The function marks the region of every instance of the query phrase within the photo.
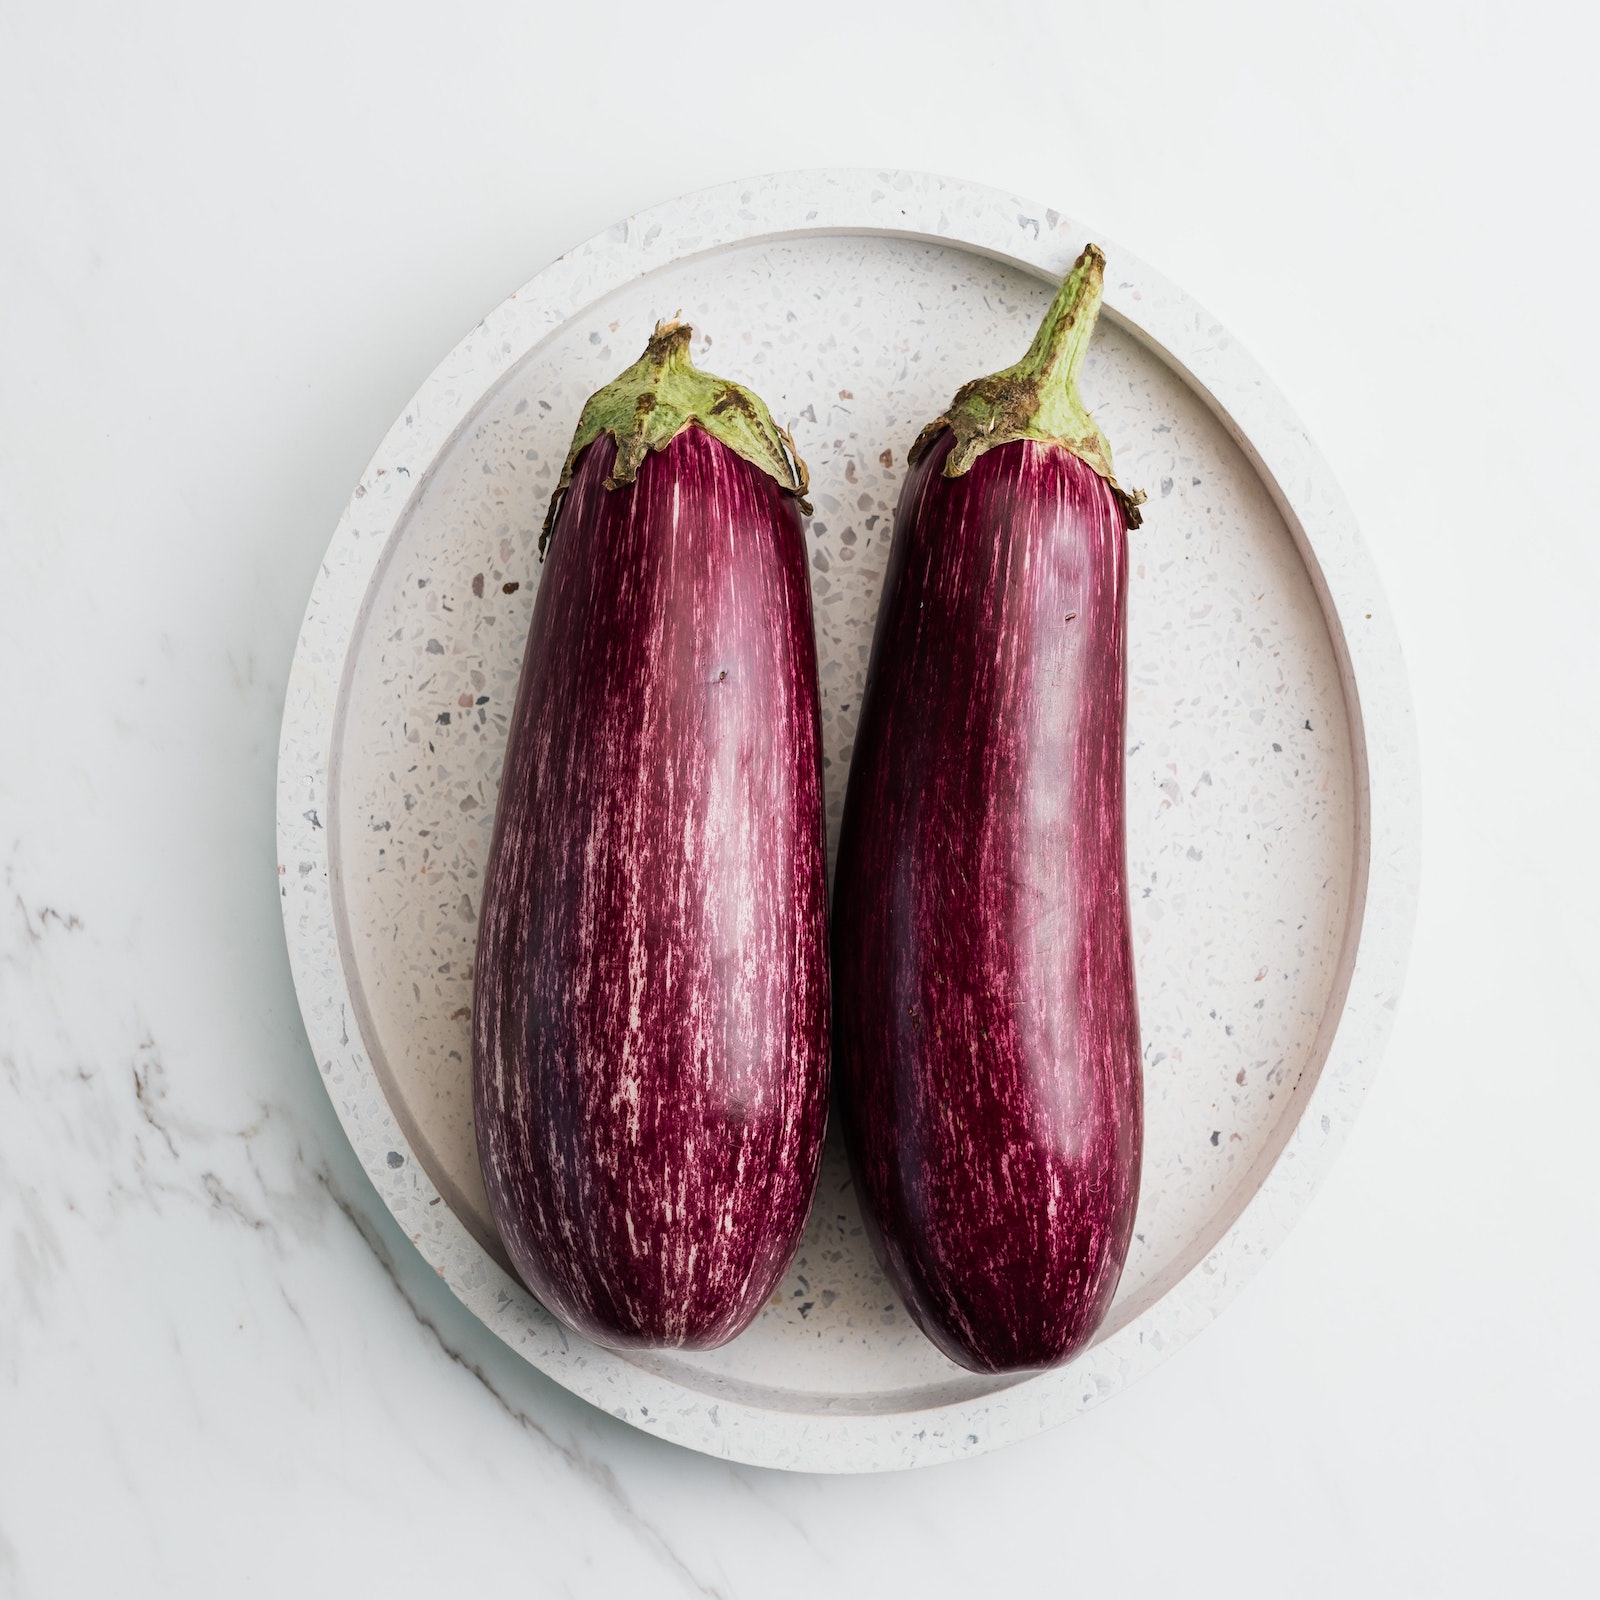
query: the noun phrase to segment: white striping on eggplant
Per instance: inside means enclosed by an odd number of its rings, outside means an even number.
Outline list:
[[[618,447],[602,432],[577,459],[555,525],[512,728],[483,908],[474,1019],[475,1100],[485,1184],[506,1248],[523,1279],[558,1316],[602,1344],[710,1347],[736,1335],[759,1311],[797,1248],[815,1184],[826,1118],[828,989],[819,703],[806,560],[794,493],[696,424],[642,454],[632,483],[612,489]]]
[[[1006,371],[966,385],[917,442],[902,491],[849,782],[837,869],[833,935],[840,1079],[852,1168],[881,1260],[922,1329],[949,1357],[980,1372],[1023,1371],[1063,1363],[1087,1345],[1109,1307],[1131,1240],[1142,1158],[1142,1074],[1124,852],[1123,739],[1126,674],[1127,537],[1140,497],[1115,485],[1108,446],[1077,395],[1075,378],[1098,307],[1104,258],[1091,245],[1062,286],[1027,356]]]

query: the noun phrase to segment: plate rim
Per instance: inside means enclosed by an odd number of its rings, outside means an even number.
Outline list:
[[[1145,1375],[1214,1318],[1287,1234],[1332,1164],[1374,1075],[1399,1001],[1415,915],[1421,861],[1418,756],[1409,684],[1400,644],[1376,571],[1347,503],[1304,426],[1255,362],[1204,309],[1133,255],[1060,212],[980,184],[918,172],[833,168],[774,173],[717,185],[644,209],[561,255],[483,318],[424,381],[377,448],[336,527],[309,596],[287,684],[277,771],[278,886],[291,968],[305,1028],[341,1126],[381,1198],[426,1260],[478,1319],[554,1381],[633,1426],[693,1449],[747,1464],[804,1471],[855,1472],[927,1465],[982,1453],[1056,1426]],[[1354,894],[1334,992],[1317,1037],[1327,1039],[1322,1068],[1295,1124],[1232,1225],[1176,1283],[1074,1363],[976,1398],[918,1411],[789,1411],[690,1389],[563,1329],[477,1242],[417,1161],[365,1049],[334,892],[332,797],[349,662],[394,539],[440,456],[490,393],[544,338],[599,299],[658,268],[759,239],[867,233],[953,246],[1057,279],[1091,235],[1107,251],[1106,311],[1191,388],[1222,424],[1269,492],[1311,577],[1335,653],[1348,715],[1355,782]]]

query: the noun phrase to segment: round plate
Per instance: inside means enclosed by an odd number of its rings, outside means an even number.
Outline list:
[[[1353,1118],[1389,1027],[1411,931],[1418,859],[1414,741],[1404,665],[1374,573],[1345,504],[1302,427],[1243,351],[1193,302],[1107,240],[1106,306],[1082,388],[1115,453],[1120,480],[1151,497],[1131,548],[1128,836],[1146,1077],[1146,1158],[1135,1241],[1112,1313],[1092,1349],[1067,1368],[1031,1377],[977,1377],[944,1360],[913,1326],[872,1259],[836,1136],[797,1261],[753,1328],[719,1352],[610,1353],[563,1329],[509,1274],[487,1215],[472,1136],[468,1025],[478,901],[505,739],[539,572],[537,534],[584,399],[637,357],[656,318],[680,313],[695,326],[694,360],[761,393],[811,466],[816,512],[809,525],[833,844],[905,449],[961,382],[1014,361],[1088,232],[1060,213],[962,182],[921,175],[830,171],[752,179],[669,203],[621,223],[558,260],[484,320],[427,381],[383,442],[336,530],[309,604],[288,689],[279,768],[280,882],[290,955],[308,1032],[337,1113],[374,1184],[420,1250],[474,1314],[556,1381],[632,1424],[691,1447],[753,1464],[851,1472],[922,1465],[983,1451],[1061,1422],[1144,1373],[1211,1319],[1298,1216]]]

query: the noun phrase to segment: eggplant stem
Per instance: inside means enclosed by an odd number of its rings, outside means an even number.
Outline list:
[[[639,360],[586,402],[539,537],[539,554],[542,561],[580,454],[602,434],[611,435],[617,456],[603,488],[610,491],[633,482],[648,453],[662,450],[687,427],[697,426],[766,473],[796,499],[801,512],[810,515],[808,470],[787,431],[778,425],[761,399],[743,386],[700,371],[688,357],[693,328],[676,317],[658,321]]]
[[[953,478],[965,474],[982,454],[1002,444],[1025,439],[1062,447],[1086,462],[1108,482],[1122,504],[1129,528],[1139,527],[1143,491],[1124,491],[1115,481],[1109,444],[1091,417],[1079,393],[1078,378],[1089,347],[1103,297],[1105,258],[1098,245],[1086,245],[1057,291],[1024,357],[1010,368],[962,385],[945,412],[921,431],[908,456],[911,462],[918,460],[946,427],[955,435],[955,443],[946,458],[942,473]]]

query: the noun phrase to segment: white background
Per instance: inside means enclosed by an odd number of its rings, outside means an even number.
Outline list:
[[[1600,795],[1600,546],[1595,507],[1596,28],[1585,7],[1391,4],[745,5],[57,4],[0,7],[0,669],[8,710],[0,782],[0,1595],[793,1595],[1558,1595],[1594,1592],[1600,1254],[1600,893],[1593,820]],[[1407,647],[1421,730],[1426,812],[1424,894],[1407,997],[1369,1105],[1306,1220],[1219,1323],[1138,1387],[1056,1432],[973,1463],[868,1480],[789,1477],[714,1463],[629,1431],[537,1376],[474,1324],[408,1247],[344,1145],[299,1026],[274,895],[273,766],[285,676],[319,555],[370,452],[429,369],[483,313],[570,244],[665,196],[761,170],[824,165],[912,166],[1008,188],[1081,218],[1187,288],[1253,351],[1322,444],[1364,527]]]

